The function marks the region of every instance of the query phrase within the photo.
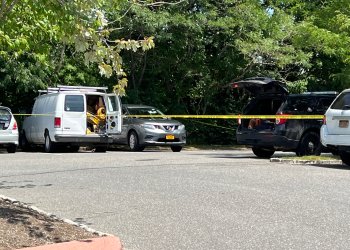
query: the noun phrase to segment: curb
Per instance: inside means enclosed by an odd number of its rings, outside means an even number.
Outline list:
[[[87,239],[77,240],[59,243],[55,243],[32,247],[21,248],[16,250],[111,250],[109,249],[118,250],[122,250],[123,248],[122,244],[119,238],[113,235],[94,230],[85,225],[74,222],[68,219],[62,219],[51,213],[48,213],[34,206],[28,205],[17,200],[0,194],[0,199],[10,202],[19,206],[23,208],[31,210],[35,212],[44,216],[64,222],[71,225],[79,227],[87,231],[99,236],[99,237]]]
[[[77,241],[63,242],[65,243],[50,244],[41,246],[25,248],[17,249],[20,250],[112,250],[110,249],[117,250],[122,250],[122,245],[119,238],[118,238],[114,236],[105,236],[105,237],[86,239]]]
[[[274,158],[270,158],[270,162],[288,163],[293,164],[298,164],[315,165],[330,165],[334,164],[338,165],[343,165],[343,162],[340,160],[296,160],[286,159]]]

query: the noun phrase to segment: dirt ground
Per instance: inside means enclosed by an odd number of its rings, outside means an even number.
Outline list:
[[[54,216],[50,216],[44,213],[41,213],[19,202],[9,200],[4,198],[0,198],[0,250],[16,249],[21,248],[37,246],[48,244],[98,237],[102,235],[95,232],[90,232],[78,226],[62,221]]]

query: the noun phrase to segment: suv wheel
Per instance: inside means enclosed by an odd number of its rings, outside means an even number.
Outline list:
[[[145,147],[139,145],[139,141],[137,133],[134,131],[130,132],[130,133],[128,137],[128,141],[129,149],[132,151],[143,151]]]
[[[312,132],[307,132],[307,133],[303,135],[299,143],[299,145],[296,151],[297,156],[312,155],[320,155],[322,147],[322,145],[320,141],[320,137],[318,133]]]
[[[274,154],[275,150],[272,148],[255,147],[253,147],[252,150],[255,155],[260,158],[269,158]]]
[[[343,151],[339,151],[339,154],[341,159],[343,163],[349,166],[350,166],[350,152]]]

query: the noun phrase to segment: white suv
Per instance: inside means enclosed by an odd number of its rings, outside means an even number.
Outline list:
[[[344,163],[350,166],[350,128],[349,124],[350,118],[350,89],[346,89],[341,93],[338,96],[330,106],[326,112],[324,119],[324,123],[321,128],[321,143],[325,146],[336,152],[338,152],[341,158]]]
[[[114,94],[106,94],[106,87],[61,86],[56,88],[49,88],[39,93],[41,93],[36,99],[32,111],[32,115],[24,120],[20,138],[20,142],[21,146],[24,150],[29,148],[30,144],[39,145],[44,145],[45,152],[53,152],[57,146],[64,147],[76,152],[80,146],[92,146],[96,148],[96,151],[105,152],[109,143],[113,141],[112,136],[121,132],[121,107],[120,98]]]

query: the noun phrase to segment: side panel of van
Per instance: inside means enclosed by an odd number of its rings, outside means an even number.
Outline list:
[[[40,144],[44,143],[44,134],[46,129],[52,130],[54,126],[54,115],[56,108],[58,94],[49,95],[41,96],[37,99],[33,110],[33,114],[34,114],[31,118],[30,126],[30,130],[25,132],[28,140],[35,143]]]

